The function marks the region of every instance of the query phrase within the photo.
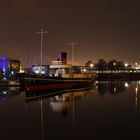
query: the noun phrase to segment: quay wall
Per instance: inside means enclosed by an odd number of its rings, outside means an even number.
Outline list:
[[[97,80],[140,80],[140,73],[99,73],[97,74],[98,76]]]

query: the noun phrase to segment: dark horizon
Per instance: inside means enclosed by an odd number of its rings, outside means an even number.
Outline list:
[[[75,47],[74,52],[74,56],[75,64],[84,65],[88,60],[92,60],[93,62],[97,62],[99,58],[103,58],[107,61],[115,59],[129,63],[137,61],[140,62],[140,57],[139,53],[140,49],[140,43],[139,39],[140,33],[140,11],[139,6],[140,2],[137,0],[131,1],[123,0],[98,0],[90,1],[70,0],[72,1],[65,0],[55,1],[47,0],[43,0],[36,2],[32,0],[28,2],[16,0],[8,3],[5,1],[1,2],[0,15],[1,20],[0,35],[0,56],[4,56],[11,57],[15,59],[19,59],[25,65],[29,63],[35,64],[40,62],[40,36],[36,32],[40,31],[41,28],[48,31],[48,34],[44,35],[43,46],[43,63],[49,62],[53,60],[57,59],[59,52],[66,51],[68,54],[68,60],[70,64],[71,58],[71,48],[68,44],[72,41],[79,43]]]

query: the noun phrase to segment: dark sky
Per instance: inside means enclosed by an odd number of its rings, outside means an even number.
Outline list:
[[[25,65],[32,63],[32,64],[39,63],[40,51],[40,36],[35,33],[42,28],[49,32],[44,36],[43,45],[43,63],[46,64],[46,63],[56,59],[60,51],[67,51],[68,55],[69,63],[71,58],[71,48],[68,44],[73,40],[79,44],[75,46],[74,53],[74,59],[76,64],[84,64],[89,60],[96,62],[99,58],[103,58],[107,61],[113,59],[121,60],[125,62],[140,62],[140,18],[140,4],[139,0],[71,0],[18,0],[12,1],[8,0],[4,0],[0,5],[0,55],[4,55],[12,58],[21,60]]]

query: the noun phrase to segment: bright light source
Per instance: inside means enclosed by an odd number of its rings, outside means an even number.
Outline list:
[[[125,86],[125,87],[129,87],[128,83],[126,81]]]
[[[14,71],[11,71],[12,76],[14,73]]]
[[[24,73],[24,70],[20,69],[19,73]]]
[[[6,93],[7,95],[7,91],[3,91],[4,96]]]
[[[83,69],[84,72],[86,72],[86,69]]]
[[[90,66],[91,67],[95,66],[91,63]]]
[[[127,67],[128,67],[128,63],[125,63],[124,66]]]

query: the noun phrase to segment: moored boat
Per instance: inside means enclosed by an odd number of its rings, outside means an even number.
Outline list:
[[[83,88],[91,86],[91,85],[94,81],[96,79],[96,75],[94,74],[66,74],[68,75],[64,75],[61,77],[39,77],[33,78],[29,77],[25,78],[25,85],[26,91],[30,91],[47,90],[52,90],[67,89],[71,89],[78,88],[82,87]]]
[[[97,77],[97,73],[90,71],[90,69],[86,71],[86,69],[82,66],[75,66],[68,64],[67,63],[67,56],[66,52],[61,52],[61,54],[60,59],[56,60],[57,61],[52,61],[52,63],[53,64],[49,65],[47,75],[49,76],[43,77],[42,74],[46,75],[45,74],[45,68],[43,72],[43,66],[41,65],[35,68],[34,66],[34,72],[40,75],[36,75],[35,77],[30,76],[30,75],[25,78],[25,87],[26,91],[30,92],[31,91],[51,90],[51,91],[64,89],[69,89],[82,88],[89,87]]]

